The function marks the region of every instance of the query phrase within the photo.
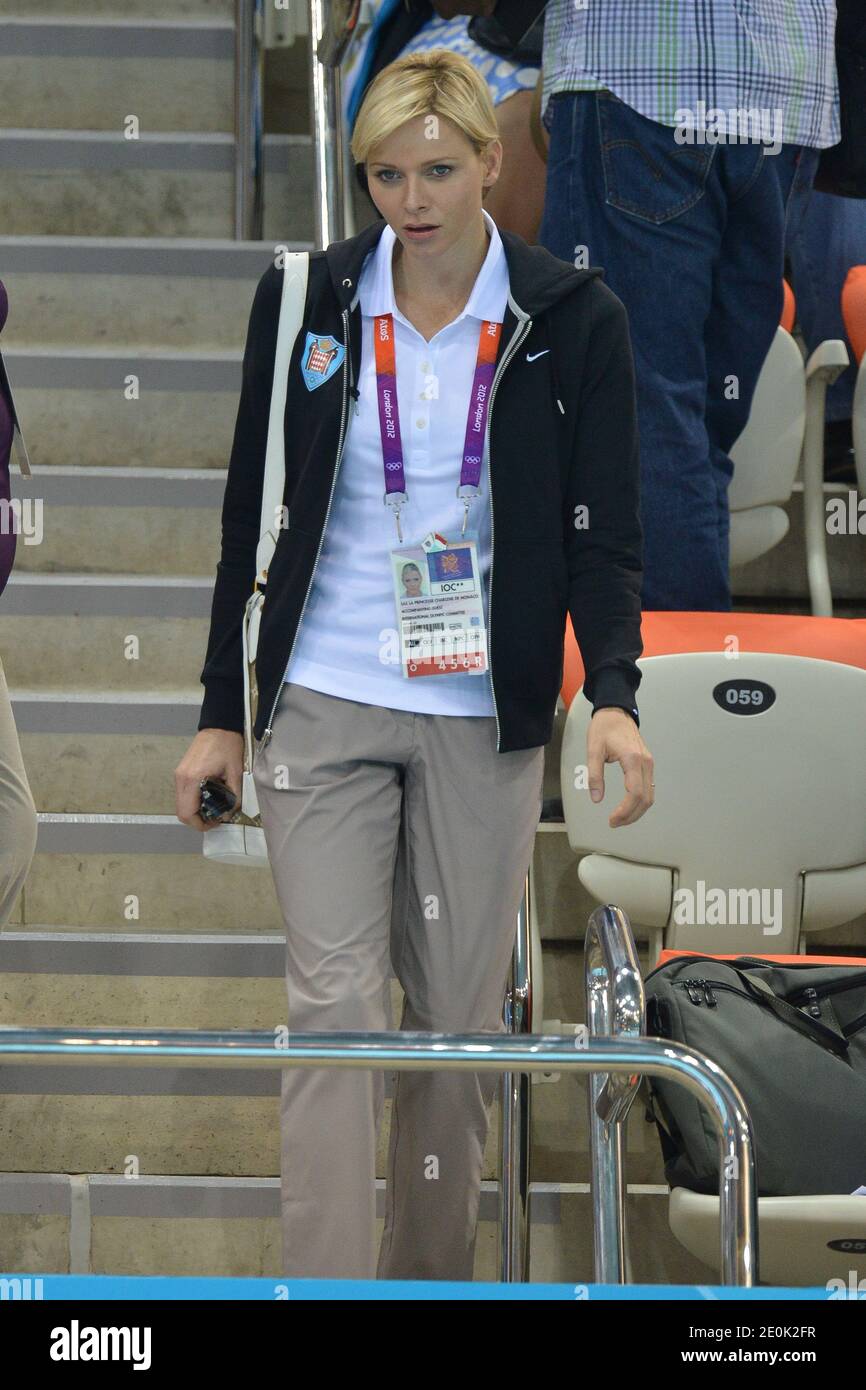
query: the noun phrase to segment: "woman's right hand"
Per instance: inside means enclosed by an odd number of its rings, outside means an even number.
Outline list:
[[[199,731],[175,771],[176,815],[180,821],[200,831],[206,831],[222,821],[206,822],[199,813],[201,802],[200,782],[209,777],[218,778],[225,782],[236,796],[239,806],[242,795],[244,752],[244,735],[236,731],[208,728]]]

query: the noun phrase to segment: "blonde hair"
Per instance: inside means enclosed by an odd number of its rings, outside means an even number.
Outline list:
[[[379,73],[368,88],[359,111],[350,144],[351,153],[355,163],[365,165],[375,147],[405,123],[419,116],[433,115],[446,118],[459,128],[480,156],[491,141],[499,139],[499,130],[487,83],[465,57],[444,47],[407,55],[392,62]]]

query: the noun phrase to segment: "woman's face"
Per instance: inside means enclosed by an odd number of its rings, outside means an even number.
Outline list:
[[[420,572],[415,566],[404,568],[403,575],[404,588],[407,596],[421,596],[421,588],[422,578]]]
[[[492,186],[498,178],[502,153],[501,141],[492,141],[484,154],[479,155],[463,132],[446,117],[420,115],[405,123],[372,150],[366,166],[370,195],[375,205],[404,247],[411,247],[413,256],[437,257],[456,244],[475,239],[481,212],[483,187]],[[434,231],[412,236],[411,226],[430,225]]]

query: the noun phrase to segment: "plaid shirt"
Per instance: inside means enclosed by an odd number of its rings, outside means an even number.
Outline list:
[[[543,62],[543,113],[553,92],[608,89],[640,114],[667,126],[687,125],[701,131],[714,124],[711,112],[760,111],[762,120],[749,122],[751,138],[760,138],[765,127],[774,126],[782,142],[824,148],[840,140],[839,107],[834,48],[836,0],[549,0],[545,20]]]

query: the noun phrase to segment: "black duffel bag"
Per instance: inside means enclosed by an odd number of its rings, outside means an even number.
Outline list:
[[[717,1062],[739,1088],[751,1117],[755,1139],[758,1193],[763,1197],[829,1193],[847,1195],[866,1184],[866,962],[839,965],[782,965],[747,956],[729,960],[709,956],[682,955],[656,968],[646,977],[647,1033],[695,1048]],[[656,1078],[644,1078],[649,1100],[648,1114],[658,1125],[668,1184],[703,1193],[719,1191],[719,1144],[710,1114],[681,1084]]]

